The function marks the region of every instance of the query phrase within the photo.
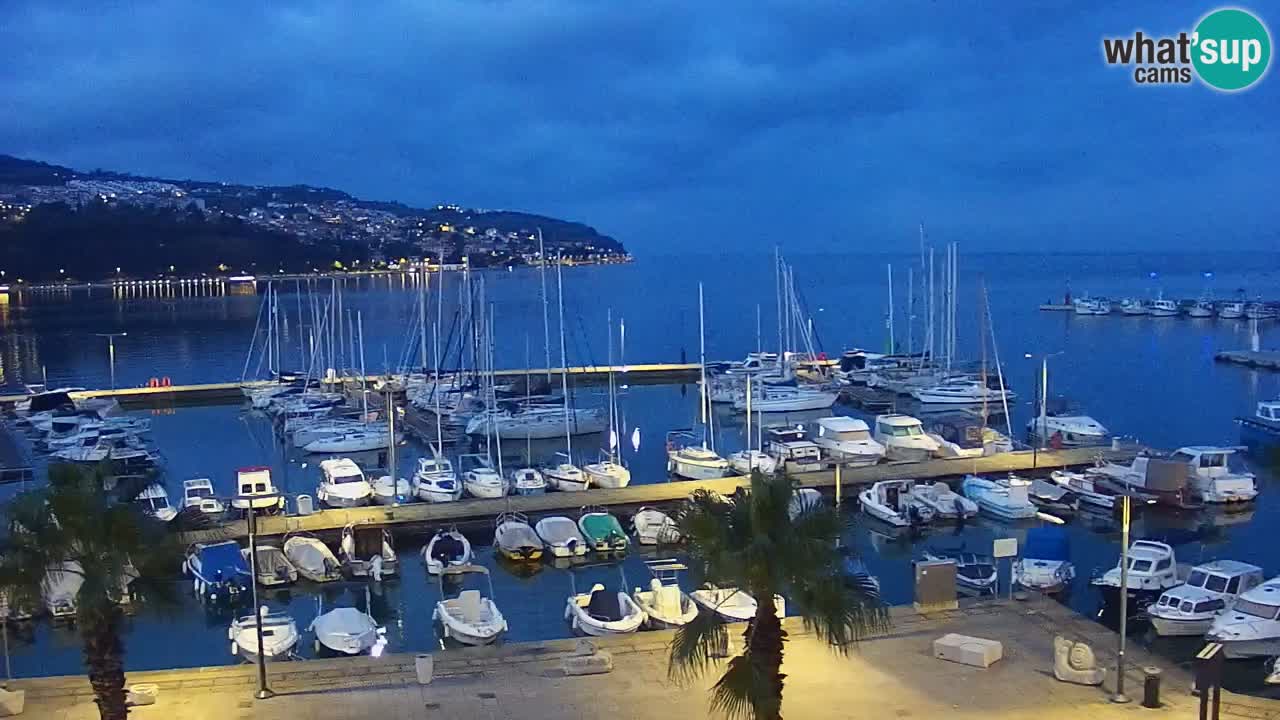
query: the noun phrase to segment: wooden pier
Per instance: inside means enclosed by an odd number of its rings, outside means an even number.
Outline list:
[[[1238,351],[1221,351],[1215,354],[1215,361],[1274,371],[1280,371],[1280,350],[1264,350],[1252,351],[1240,350]]]
[[[750,482],[744,475],[704,481],[676,481],[634,485],[617,489],[593,489],[583,492],[549,492],[543,495],[515,496],[499,499],[468,499],[446,503],[413,503],[396,506],[375,506],[347,509],[325,509],[309,515],[270,516],[259,519],[258,532],[264,536],[281,536],[291,532],[335,533],[348,525],[382,525],[404,533],[447,525],[487,527],[500,512],[517,511],[534,517],[555,514],[575,514],[585,504],[625,509],[676,502],[685,498],[697,488],[728,494]],[[856,488],[882,480],[908,478],[923,480],[974,473],[998,474],[1091,465],[1100,454],[1110,459],[1133,454],[1132,450],[1122,453],[1096,447],[1048,451],[1020,451],[981,458],[932,460],[918,463],[887,463],[868,467],[839,469],[842,502],[855,502]],[[247,537],[247,522],[238,519],[209,529],[184,532],[181,539],[188,543]],[[837,471],[830,470],[793,475],[802,487],[835,490]]]

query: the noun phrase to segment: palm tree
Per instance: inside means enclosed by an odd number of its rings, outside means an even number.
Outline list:
[[[752,474],[750,486],[727,498],[707,490],[695,490],[681,509],[677,522],[689,543],[691,560],[700,565],[706,581],[716,586],[740,588],[758,600],[757,612],[745,629],[743,653],[731,659],[711,691],[711,709],[742,720],[780,720],[785,675],[780,673],[787,634],[777,616],[774,595],[787,595],[807,627],[839,654],[847,653],[854,642],[871,633],[887,630],[890,621],[874,580],[845,572],[845,553],[837,545],[845,525],[837,511],[820,502],[807,502],[795,493],[796,486],[786,475],[765,476],[758,472]],[[724,653],[728,640],[726,628],[714,613],[704,613],[677,631],[670,645],[669,677],[682,684],[705,674]],[[792,513],[793,497],[801,498]]]
[[[15,607],[43,608],[51,590],[50,573],[74,576],[81,581],[75,596],[76,620],[89,679],[102,720],[124,720],[127,716],[123,647],[120,636],[123,614],[121,604],[131,593],[150,590],[148,597],[164,594],[166,583],[151,583],[148,579],[170,576],[179,556],[176,542],[160,522],[146,515],[130,503],[112,503],[102,488],[103,472],[66,465],[50,466],[48,487],[18,495],[4,508],[10,527],[9,543],[0,560],[0,590]]]

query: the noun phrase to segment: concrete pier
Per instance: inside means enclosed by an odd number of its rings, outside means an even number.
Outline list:
[[[1259,350],[1255,351],[1243,350],[1236,351],[1221,351],[1215,354],[1215,361],[1274,371],[1280,371],[1280,350]]]
[[[1024,602],[990,601],[963,604],[959,610],[921,617],[908,608],[894,608],[890,633],[860,642],[848,655],[835,654],[804,629],[797,618],[786,619],[784,717],[812,719],[958,718],[978,720],[1117,720],[1136,716],[1194,718],[1199,700],[1189,694],[1191,678],[1187,668],[1167,663],[1131,641],[1127,650],[1126,690],[1135,701],[1121,706],[1108,702],[1115,685],[1115,633],[1048,599],[1035,598]],[[128,684],[151,683],[160,688],[156,705],[133,709],[134,717],[194,720],[334,720],[352,718],[450,718],[456,720],[607,718],[614,720],[710,717],[707,690],[723,670],[723,662],[689,685],[673,684],[667,677],[667,648],[673,633],[663,630],[592,640],[597,649],[611,654],[615,670],[602,676],[566,677],[559,667],[578,641],[562,640],[434,652],[434,677],[429,685],[418,685],[411,654],[270,664],[269,681],[277,696],[255,702],[256,673],[251,665],[129,673]],[[98,715],[85,677],[58,677],[14,681],[11,686],[27,691],[27,716],[60,720],[90,720]],[[1053,679],[1053,637],[1058,634],[1090,643],[1108,677],[1101,688],[1066,684]],[[932,641],[949,632],[1001,641],[1005,657],[985,670],[933,658]],[[1223,692],[1222,715],[1235,718],[1276,718],[1280,711],[1277,701]],[[1163,677],[1162,707],[1140,708],[1143,666],[1159,666]],[[741,647],[742,625],[729,629],[736,649]]]

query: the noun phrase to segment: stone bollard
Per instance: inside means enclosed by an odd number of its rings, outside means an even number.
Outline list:
[[[422,685],[427,685],[432,682],[434,669],[434,659],[432,654],[418,654],[415,658],[415,670],[418,683]]]
[[[0,688],[0,717],[6,717],[19,715],[23,713],[25,704],[25,690],[12,690],[5,688]]]
[[[601,674],[612,672],[613,667],[612,658],[609,653],[597,650],[593,642],[585,638],[579,640],[571,654],[562,661],[562,670],[565,676],[575,676]]]

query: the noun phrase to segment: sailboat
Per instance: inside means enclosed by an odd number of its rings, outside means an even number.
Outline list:
[[[502,473],[501,462],[502,453],[500,432],[496,426],[492,426],[485,439],[485,453],[466,454],[459,457],[459,464],[463,472],[463,485],[468,494],[477,498],[500,498],[506,495],[507,485]],[[485,323],[482,333],[485,354],[479,360],[478,365],[482,363],[486,369],[482,381],[487,407],[492,408],[496,402],[492,364],[493,360],[492,345],[492,307],[489,314]],[[492,448],[490,446],[491,439],[496,439],[498,463],[498,467],[494,468]],[[482,280],[480,288],[483,308],[484,286]]]
[[[516,468],[511,472],[509,493],[519,495],[539,495],[544,494],[547,488],[547,482],[541,471],[534,467],[526,466]],[[526,450],[524,458],[526,462],[532,463],[532,433],[526,433]],[[525,403],[529,404],[532,392],[532,380],[526,372],[525,383]],[[526,334],[525,353],[525,367],[530,368],[530,361],[528,345],[528,338]],[[546,351],[549,355],[549,343]]]
[[[684,431],[669,433],[667,439],[668,471],[682,479],[702,480],[724,477],[729,469],[729,462],[715,452],[713,438],[710,426],[712,419],[709,409],[708,386],[705,350],[705,328],[703,287],[700,282],[699,287],[700,370],[699,397],[702,428],[702,441],[699,446],[689,442],[693,437],[692,432]]]
[[[747,449],[733,453],[729,456],[728,461],[734,472],[744,475],[748,475],[757,470],[765,475],[772,475],[777,470],[777,459],[759,449],[761,443],[753,439],[752,430],[752,411],[751,407],[752,399],[751,379],[749,375],[746,379],[746,411],[746,429]],[[761,417],[756,428],[762,428],[763,423]]]
[[[458,500],[462,493],[462,487],[450,461],[443,456],[443,424],[440,399],[440,354],[438,324],[432,323],[434,358],[434,414],[436,422],[436,443],[431,445],[432,457],[419,457],[418,468],[412,479],[413,494],[420,499],[429,502],[446,502]],[[440,292],[442,297],[443,287]]]
[[[543,469],[543,475],[550,487],[562,491],[584,491],[589,487],[590,479],[581,469],[572,463],[572,422],[567,377],[567,357],[564,328],[562,264],[558,255],[556,272],[560,338],[561,379],[566,447],[565,452],[556,454],[557,462],[553,465]]]
[[[619,488],[628,486],[631,478],[630,470],[623,464],[618,446],[618,418],[614,370],[612,322],[612,311],[608,310],[609,337],[608,346],[608,361],[609,367],[608,378],[609,400],[608,414],[609,420],[607,442],[608,446],[607,450],[602,450],[598,461],[584,466],[583,471],[589,483],[602,488]]]

